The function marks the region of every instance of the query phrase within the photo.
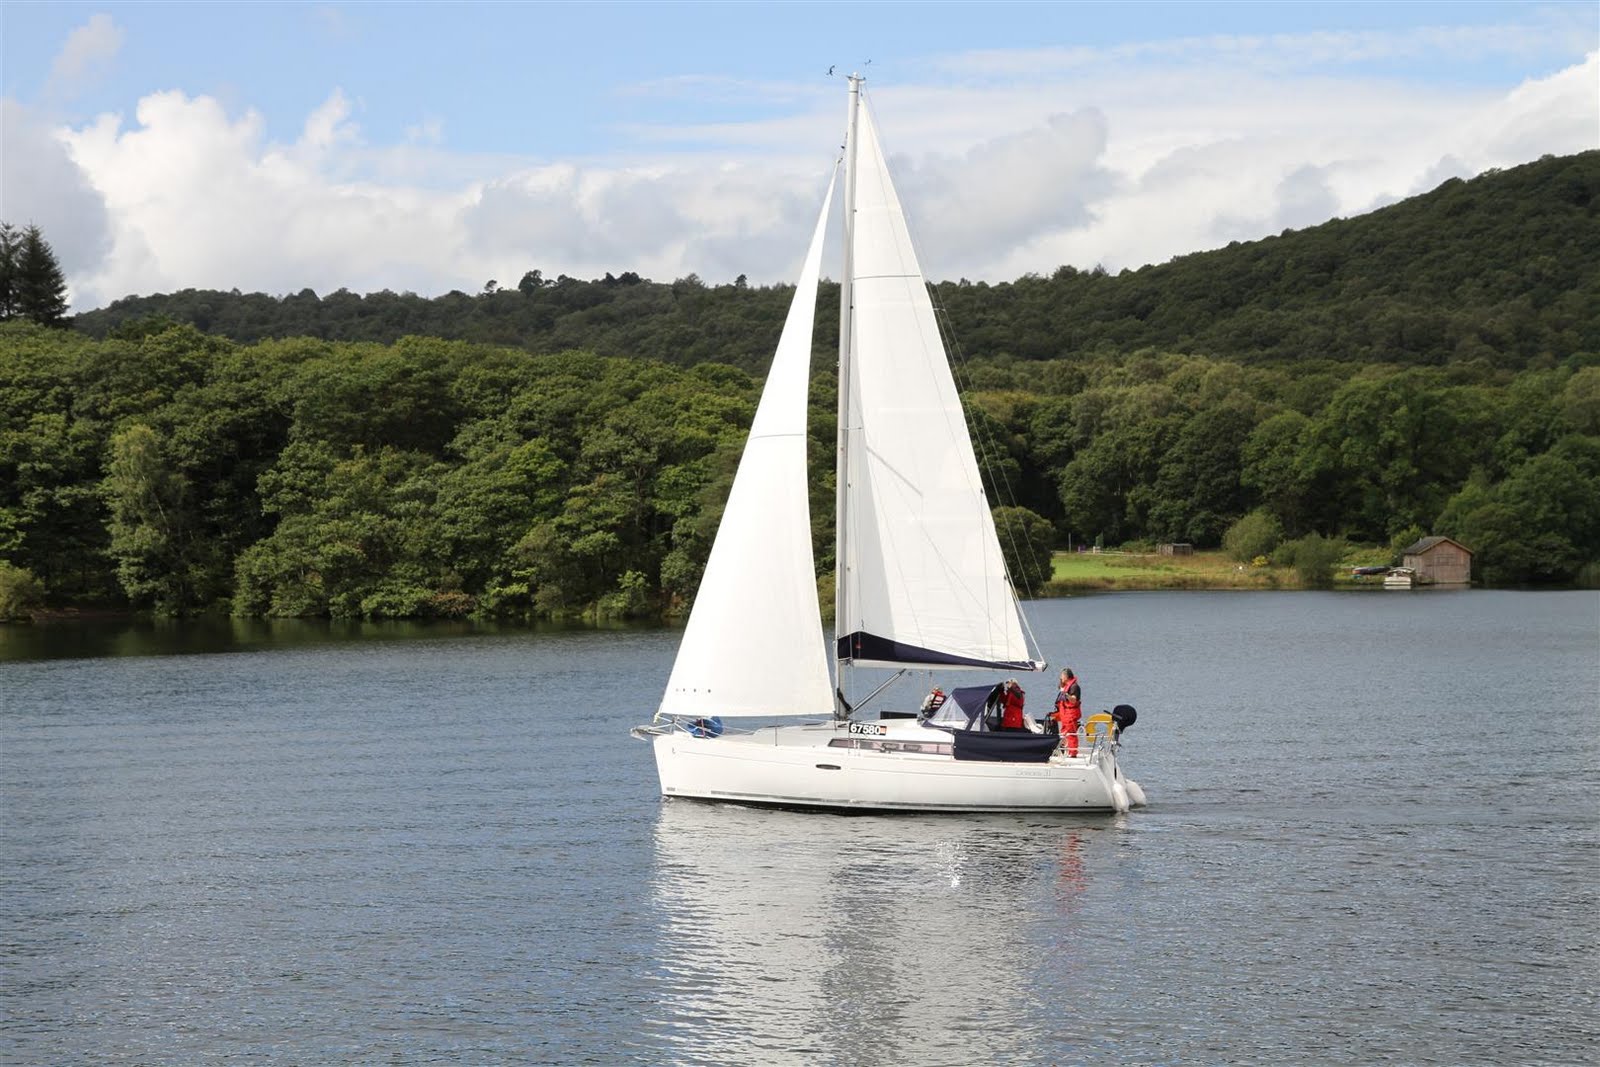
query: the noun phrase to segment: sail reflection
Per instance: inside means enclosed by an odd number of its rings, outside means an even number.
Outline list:
[[[1061,965],[1085,944],[1076,931],[1078,900],[1089,887],[1086,841],[1113,828],[1110,820],[995,817],[929,818],[819,816],[667,800],[656,823],[653,899],[657,914],[660,993],[648,1038],[680,1062],[811,1062],[890,1063],[1001,1062],[1032,1054],[1065,1036],[1055,1032]]]

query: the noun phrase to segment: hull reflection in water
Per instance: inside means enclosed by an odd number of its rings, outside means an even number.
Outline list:
[[[995,1063],[1037,1058],[1043,1049],[1080,1049],[1077,1014],[1059,1009],[1062,974],[1105,966],[1092,960],[1096,940],[1082,918],[1081,901],[1091,888],[1085,852],[1110,845],[1123,827],[1124,817],[818,817],[806,814],[667,800],[656,823],[653,898],[658,920],[662,988],[649,1030],[680,1059],[687,1062]]]

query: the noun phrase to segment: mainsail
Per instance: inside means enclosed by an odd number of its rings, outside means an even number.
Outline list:
[[[818,601],[808,502],[806,416],[813,326],[824,233],[835,183],[831,180],[747,442],[660,709],[659,714],[705,716],[830,715],[834,707]]]
[[[841,507],[837,636],[839,661],[872,666],[936,665],[1035,669],[980,477],[969,434],[929,296],[866,103],[860,101],[849,153],[854,213],[846,228],[853,238],[847,256],[845,387]]]

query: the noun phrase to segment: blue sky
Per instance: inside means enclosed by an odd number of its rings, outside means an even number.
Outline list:
[[[5,130],[0,218],[39,222],[63,258],[79,309],[132,293],[176,288],[473,290],[490,276],[512,284],[525,268],[595,277],[606,270],[779,281],[794,267],[843,109],[843,83],[826,69],[864,69],[932,275],[1002,278],[1062,264],[1130,266],[1373,208],[1455,176],[1600,145],[1600,4],[1529,4],[829,4],[398,4],[6,3],[0,10]]]

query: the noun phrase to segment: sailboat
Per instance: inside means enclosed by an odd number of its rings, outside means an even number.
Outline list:
[[[995,715],[1003,682],[954,688],[937,707],[889,708],[891,694],[926,672],[968,670],[1012,675],[1044,669],[1011,584],[935,313],[858,75],[850,77],[844,189],[837,457],[835,639],[824,639],[811,539],[806,460],[806,417],[812,330],[824,241],[839,166],[830,181],[719,529],[658,711],[631,734],[652,743],[663,796],[803,809],[928,812],[1123,811],[1146,802],[1142,789],[1119,770],[1120,720],[1093,715],[1075,755],[1061,738],[1032,728],[1001,730]],[[846,696],[867,674],[890,677],[853,701]],[[793,720],[742,728],[728,720]]]

